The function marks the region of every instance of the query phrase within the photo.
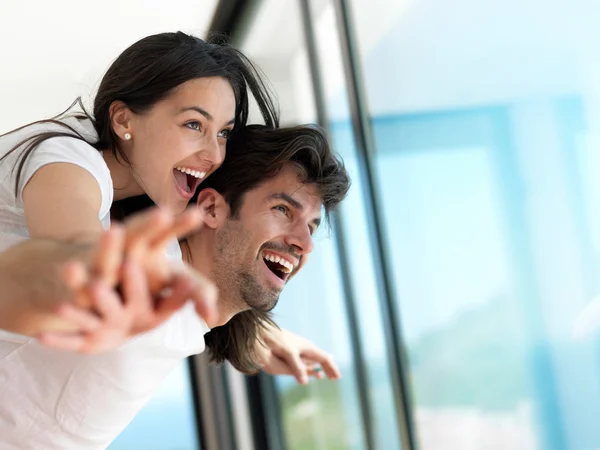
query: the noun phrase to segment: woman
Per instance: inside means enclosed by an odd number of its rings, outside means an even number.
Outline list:
[[[240,53],[229,46],[208,42],[179,32],[160,34],[144,38],[125,50],[108,69],[99,87],[93,106],[93,114],[64,115],[21,128],[0,137],[0,252],[27,238],[46,238],[62,244],[55,250],[57,261],[71,257],[87,260],[96,251],[100,233],[109,226],[111,209],[119,215],[128,214],[118,204],[134,197],[147,197],[161,209],[177,214],[183,211],[199,183],[219,166],[223,159],[228,136],[246,123],[248,116],[248,87],[252,93],[266,124],[277,126],[278,119],[273,102],[253,65]],[[157,292],[173,280],[173,269],[166,262],[163,250],[166,241],[162,240],[160,245],[133,253],[147,275],[152,292]],[[195,221],[192,212],[172,224],[171,234],[181,234],[191,229]],[[169,254],[177,260],[178,247],[173,240]],[[134,234],[130,231],[124,238],[131,242]]]

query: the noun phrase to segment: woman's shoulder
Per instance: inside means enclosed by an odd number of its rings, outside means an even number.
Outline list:
[[[4,156],[8,154],[17,158],[20,153],[25,151],[29,145],[34,143],[38,138],[49,137],[39,143],[38,147],[50,148],[67,146],[78,149],[84,149],[97,157],[99,153],[92,145],[98,141],[98,136],[91,120],[76,116],[69,116],[58,120],[42,120],[16,129],[0,136],[0,157]]]
[[[47,124],[28,135],[34,137],[43,133],[60,133],[41,142],[31,153],[25,166],[29,168],[25,171],[34,171],[45,165],[52,163],[69,163],[77,165],[91,173],[99,182],[110,182],[110,172],[101,152],[93,146],[97,139],[97,135],[90,120],[80,120],[74,117],[68,117],[57,123]]]
[[[0,162],[0,177],[3,185],[12,186],[18,181],[16,203],[20,203],[23,189],[34,174],[41,168],[47,165],[57,163],[66,163],[76,165],[90,173],[97,181],[100,186],[107,204],[112,203],[112,182],[109,169],[100,151],[95,148],[93,144],[97,141],[97,135],[91,121],[73,117],[67,117],[59,121],[41,122],[35,123],[0,138],[0,157],[5,156]],[[41,141],[44,136],[49,137]]]

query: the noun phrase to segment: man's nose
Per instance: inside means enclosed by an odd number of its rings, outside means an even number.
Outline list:
[[[313,240],[310,230],[307,224],[303,223],[299,223],[294,227],[288,235],[286,239],[286,243],[296,249],[296,252],[302,255],[306,255],[312,252],[314,247]]]

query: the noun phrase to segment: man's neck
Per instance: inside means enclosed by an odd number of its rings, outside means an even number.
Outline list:
[[[214,244],[212,239],[203,237],[203,230],[201,230],[189,238],[179,242],[180,248],[182,253],[183,261],[191,267],[196,272],[206,278],[211,279],[212,269],[213,248]],[[226,324],[233,316],[239,312],[238,308],[231,304],[227,300],[227,296],[220,294],[217,300],[217,311],[215,323],[208,325],[212,328]]]

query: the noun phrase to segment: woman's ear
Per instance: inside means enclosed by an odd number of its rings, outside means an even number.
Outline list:
[[[131,110],[121,101],[114,101],[109,108],[109,113],[111,121],[111,125],[113,130],[121,140],[129,140],[132,138],[133,132],[131,124],[132,114]]]
[[[221,227],[229,215],[229,206],[222,195],[212,188],[207,188],[200,191],[197,198],[196,205],[204,215],[204,223],[209,227],[215,229]]]

